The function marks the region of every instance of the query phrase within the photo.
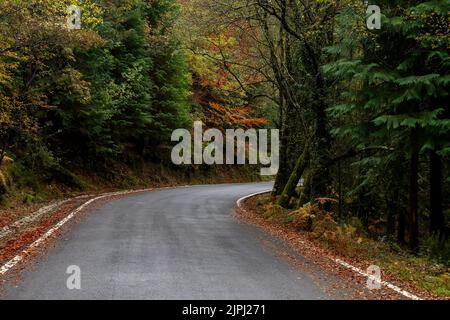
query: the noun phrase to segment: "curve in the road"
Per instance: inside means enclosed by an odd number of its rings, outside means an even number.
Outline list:
[[[48,255],[38,260],[32,270],[25,271],[20,285],[6,284],[3,299],[258,299],[336,299],[314,280],[314,275],[300,271],[278,256],[274,251],[264,244],[274,240],[254,227],[241,224],[231,216],[237,199],[248,194],[264,191],[271,187],[268,183],[253,184],[232,184],[171,189],[151,192],[113,201],[94,211],[85,219],[74,226]],[[69,266],[79,266],[81,271],[81,290],[69,290],[66,284],[69,276],[66,272]]]

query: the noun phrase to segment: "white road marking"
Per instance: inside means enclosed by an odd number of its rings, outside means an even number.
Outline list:
[[[372,275],[367,274],[367,273],[360,269],[351,265],[346,262],[339,259],[331,259],[333,260],[340,265],[357,273],[366,278],[372,279],[374,282],[378,282],[383,286],[385,286],[391,289],[399,294],[404,296],[412,300],[422,300],[421,298],[402,289],[389,282],[385,281],[381,281]]]
[[[81,211],[91,204],[101,199],[113,196],[152,191],[156,189],[145,189],[132,191],[128,191],[109,193],[94,198],[86,202],[73,211],[38,239],[16,256],[3,265],[0,269],[0,275],[3,275],[13,268],[24,259],[24,257],[30,254],[32,250],[38,247],[58,230],[77,215]],[[413,300],[422,300],[421,298],[402,289],[389,282],[381,281],[381,284],[406,297]],[[339,259],[329,258],[338,264],[357,273],[362,276],[368,278],[373,277],[360,269],[349,264]],[[255,196],[271,192],[271,190],[267,190],[249,195],[241,198],[237,202],[238,207],[242,209],[242,203],[246,200]],[[162,189],[172,189],[170,187]],[[377,281],[379,280],[375,279],[373,280]]]
[[[423,300],[423,299],[407,291],[400,288],[389,282],[385,281],[380,281],[373,276],[354,266],[340,259],[330,257],[330,259],[341,266],[351,270],[364,277],[380,283],[381,285],[386,287],[407,298],[413,300]],[[246,210],[242,208],[242,203],[248,199],[252,198],[252,197],[268,193],[273,190],[268,190],[249,195],[241,198],[237,202],[237,206],[242,210]]]
[[[81,211],[91,204],[101,199],[113,196],[144,192],[148,191],[152,191],[155,189],[144,189],[140,190],[128,191],[109,193],[105,194],[92,199],[86,202],[73,211],[53,227],[50,229],[42,236],[30,245],[20,253],[16,256],[3,265],[0,269],[0,276],[3,275],[13,268],[35,249],[41,245],[45,241],[49,238],[58,230],[77,215]]]
[[[237,202],[238,207],[242,209],[242,203],[248,199],[249,199],[256,196],[264,194],[271,192],[273,191],[271,190],[266,190],[268,191],[264,191],[256,193],[240,198]]]

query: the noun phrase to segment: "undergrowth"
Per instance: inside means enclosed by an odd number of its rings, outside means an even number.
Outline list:
[[[312,240],[317,242],[341,256],[351,259],[367,261],[380,267],[385,271],[396,276],[402,280],[412,282],[419,287],[439,296],[450,297],[450,241],[437,237],[430,237],[423,242],[419,254],[414,254],[385,237],[380,236],[374,237],[370,231],[377,228],[373,226],[365,227],[358,218],[344,219],[337,217],[333,210],[328,210],[324,208],[333,208],[334,199],[320,199],[314,203],[309,203],[297,210],[288,210],[274,204],[269,196],[260,196],[255,200],[261,214],[266,218],[296,229]]]

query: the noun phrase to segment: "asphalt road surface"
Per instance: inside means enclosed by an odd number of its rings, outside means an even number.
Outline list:
[[[70,229],[46,255],[36,261],[33,267],[23,273],[19,283],[4,285],[2,299],[195,299],[253,299],[331,299],[337,297],[328,295],[325,289],[314,280],[315,275],[301,271],[282,258],[264,242],[275,243],[273,239],[255,227],[239,223],[232,215],[237,199],[256,192],[268,190],[271,185],[267,183],[200,186],[164,190],[137,195],[113,201],[95,210]],[[81,273],[81,290],[71,290],[67,288],[67,268],[72,265],[79,266]]]

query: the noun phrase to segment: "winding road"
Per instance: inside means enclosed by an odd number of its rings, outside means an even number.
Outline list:
[[[112,201],[97,209],[93,209],[90,214],[72,227],[49,253],[36,261],[33,267],[23,273],[20,283],[5,285],[3,299],[182,299],[208,299],[249,299],[253,300],[274,299],[334,299],[340,296],[333,296],[316,281],[317,276],[327,279],[327,275],[318,275],[301,271],[279,256],[273,248],[282,245],[255,227],[241,223],[232,216],[237,200],[246,195],[270,189],[270,183],[199,186],[161,190],[132,196]],[[68,290],[66,283],[68,276],[66,269],[71,265],[79,266],[81,271],[81,290]]]

